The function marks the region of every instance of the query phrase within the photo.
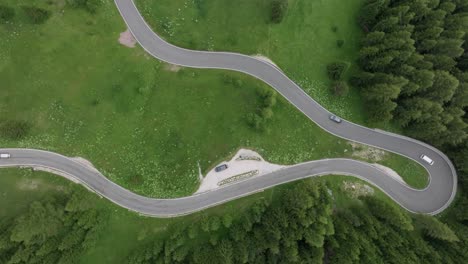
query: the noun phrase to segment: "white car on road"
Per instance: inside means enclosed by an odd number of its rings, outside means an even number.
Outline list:
[[[0,153],[0,158],[2,159],[6,159],[11,157],[12,156],[8,153]]]
[[[423,154],[424,155],[422,155],[419,157],[430,165],[433,165],[434,163],[434,161],[430,158],[427,156]]]

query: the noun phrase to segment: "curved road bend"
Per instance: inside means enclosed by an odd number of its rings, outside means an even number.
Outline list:
[[[180,48],[168,43],[155,34],[146,23],[131,0],[115,0],[116,5],[132,33],[143,48],[154,57],[170,63],[189,67],[226,69],[246,73],[268,83],[311,120],[328,132],[337,136],[397,153],[415,160],[427,169],[430,175],[430,184],[423,190],[416,190],[391,178],[382,171],[362,162],[345,159],[334,159],[309,162],[292,166],[285,169],[230,185],[210,192],[176,199],[154,199],[135,194],[110,181],[98,172],[59,154],[39,150],[21,149],[0,149],[0,152],[8,152],[12,154],[11,159],[0,159],[0,167],[13,167],[24,166],[28,167],[41,166],[69,175],[104,197],[121,206],[148,216],[167,217],[188,214],[280,184],[311,176],[330,174],[344,174],[359,177],[372,183],[381,189],[408,211],[430,214],[436,214],[444,210],[451,202],[456,194],[457,182],[457,175],[451,162],[442,152],[424,143],[405,137],[378,130],[369,129],[344,120],[341,124],[332,123],[328,117],[330,113],[316,102],[276,67],[255,58],[235,53],[194,51]],[[419,158],[421,154],[426,154],[434,160],[434,166],[423,163]]]
[[[1,152],[7,152],[11,154],[11,159],[0,159],[0,167],[41,167],[51,169],[57,173],[66,174],[74,178],[96,193],[123,207],[148,216],[169,217],[188,214],[241,197],[284,183],[313,176],[317,176],[329,174],[352,175],[368,181],[376,185],[403,207],[413,212],[432,213],[444,206],[446,201],[438,194],[444,194],[447,190],[420,191],[414,190],[388,176],[382,171],[366,163],[348,159],[328,159],[308,162],[291,166],[272,173],[256,177],[246,180],[211,191],[191,196],[173,199],[158,199],[141,196],[121,187],[108,179],[97,171],[62,155],[46,151],[27,149],[0,149]]]
[[[144,20],[132,0],[114,0],[128,27],[142,47],[153,56],[168,63],[197,68],[211,68],[232,70],[245,73],[264,81],[276,90],[311,120],[328,132],[345,139],[373,146],[405,156],[422,164],[429,172],[431,179],[430,184],[424,192],[418,192],[421,208],[414,208],[414,211],[431,213],[435,214],[446,208],[455,196],[457,185],[457,177],[455,169],[449,159],[440,151],[422,142],[409,138],[367,128],[344,120],[340,125],[329,120],[330,113],[308,95],[296,84],[291,80],[278,68],[264,61],[245,55],[227,52],[215,52],[195,51],[177,47],[165,41],[155,33]],[[428,209],[431,205],[425,204],[430,202],[426,199],[432,195],[436,195],[441,200],[432,209]],[[421,154],[425,154],[434,160],[434,165],[430,166],[420,160]]]

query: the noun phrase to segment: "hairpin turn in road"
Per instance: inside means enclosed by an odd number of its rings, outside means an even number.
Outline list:
[[[59,154],[45,151],[26,149],[0,149],[0,153],[11,153],[11,158],[0,159],[0,167],[44,167],[62,174],[67,174],[100,195],[123,207],[149,216],[168,217],[188,214],[284,183],[308,177],[329,174],[344,174],[361,178],[377,186],[403,207],[412,212],[431,214],[436,214],[446,209],[453,200],[457,190],[457,175],[452,163],[442,152],[431,146],[422,142],[406,137],[375,129],[367,128],[342,119],[340,124],[329,119],[331,113],[316,102],[274,65],[256,58],[236,53],[195,51],[177,47],[167,42],[153,32],[144,20],[132,0],[115,0],[116,5],[128,27],[140,45],[152,56],[166,62],[187,67],[233,70],[250,75],[263,81],[272,87],[312,121],[331,134],[342,138],[376,147],[405,156],[421,164],[429,172],[430,180],[429,184],[424,190],[417,190],[388,176],[382,171],[366,163],[347,159],[330,159],[308,162],[291,166],[281,170],[237,183],[216,190],[177,199],[159,199],[144,197],[131,192],[112,182],[98,172]],[[421,155],[427,155],[433,162],[432,166],[421,159]]]

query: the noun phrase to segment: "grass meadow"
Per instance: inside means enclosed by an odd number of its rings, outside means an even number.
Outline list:
[[[60,0],[41,1],[23,0],[20,5],[35,5],[50,11],[51,17],[42,24],[31,24],[25,18],[16,0],[2,0],[2,4],[15,7],[16,15],[12,21],[0,25],[0,121],[11,119],[25,121],[32,127],[27,136],[20,140],[0,139],[1,147],[27,147],[51,150],[70,156],[81,156],[91,161],[106,177],[135,192],[154,197],[177,197],[192,194],[198,187],[198,163],[204,173],[243,146],[255,150],[273,163],[290,164],[323,158],[353,157],[348,143],[321,130],[287,102],[279,97],[265,131],[256,131],[247,125],[246,116],[262,107],[257,91],[266,85],[251,77],[242,74],[217,70],[175,69],[149,56],[139,47],[131,49],[118,43],[119,34],[127,29],[112,0],[104,0],[94,14],[82,9],[72,9]],[[321,103],[342,116],[361,123],[365,120],[361,102],[355,90],[347,98],[335,98],[328,93],[325,66],[329,62],[337,59],[352,60],[356,54],[359,31],[353,22],[360,1],[291,1],[288,14],[282,24],[273,26],[266,22],[265,0],[245,1],[235,4],[228,1],[137,1],[145,15],[164,20],[161,27],[158,19],[149,19],[159,33],[176,44],[197,49],[232,50],[250,54],[261,53],[270,57]],[[411,184],[418,187],[426,185],[427,176],[421,166],[388,152],[380,162],[389,164]],[[345,45],[340,49],[334,46],[337,39],[345,39]]]
[[[173,44],[191,49],[221,51],[232,51],[250,55],[261,54],[270,58],[308,93],[316,100],[330,110],[347,119],[360,123],[365,123],[365,111],[358,92],[355,88],[345,97],[341,98],[332,95],[328,88],[330,83],[326,75],[326,65],[335,61],[346,61],[351,63],[348,75],[358,69],[353,63],[357,56],[361,31],[356,22],[358,12],[363,0],[290,0],[286,15],[280,24],[271,24],[269,8],[271,0],[190,0],[182,1],[160,0],[134,0],[145,19],[160,35]],[[337,46],[337,40],[344,40],[342,48]]]

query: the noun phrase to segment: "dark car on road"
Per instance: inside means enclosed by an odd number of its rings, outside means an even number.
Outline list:
[[[338,117],[334,115],[330,115],[329,118],[331,120],[337,123],[341,123],[342,122],[341,118]]]
[[[227,169],[228,167],[228,165],[227,164],[223,164],[221,165],[216,167],[215,170],[216,172],[220,172]]]

